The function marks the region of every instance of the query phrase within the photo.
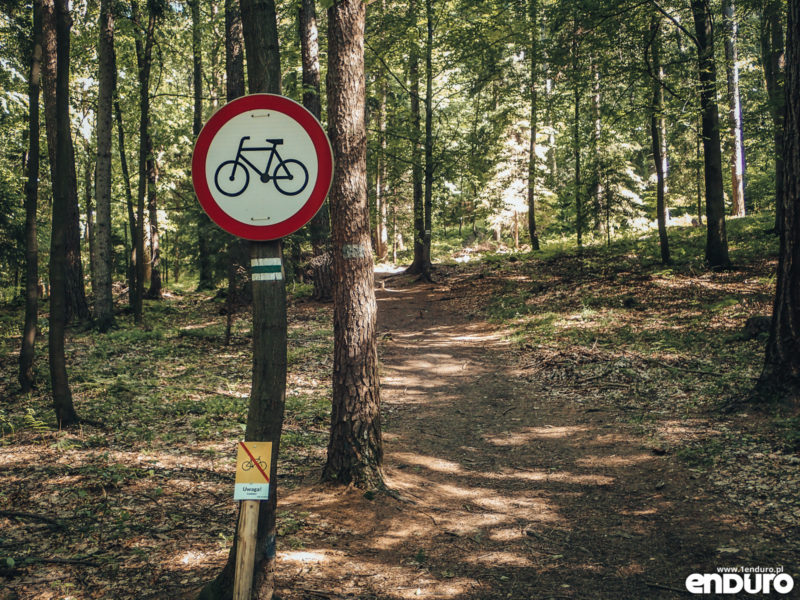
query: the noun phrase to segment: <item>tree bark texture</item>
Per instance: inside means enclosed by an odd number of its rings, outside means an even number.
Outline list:
[[[94,177],[92,156],[94,153],[89,143],[84,142],[85,159],[83,167],[84,171],[84,195],[86,222],[86,226],[85,233],[89,251],[89,270],[92,295],[94,295],[96,287],[96,257],[94,211],[93,202],[93,183]]]
[[[38,183],[40,164],[40,149],[39,104],[41,77],[42,45],[42,27],[41,0],[33,0],[33,21],[30,70],[29,75],[29,121],[27,175],[25,186],[25,256],[26,262],[25,285],[25,319],[22,335],[22,343],[19,360],[19,383],[23,393],[29,392],[34,386],[33,364],[35,356],[35,340],[38,321],[38,303],[39,299],[38,284],[39,277],[38,262],[38,244],[36,219],[38,204]]]
[[[800,404],[800,103],[796,102],[800,95],[800,0],[789,0],[786,57],[786,103],[784,143],[785,155],[784,206],[776,295],[764,367],[759,382],[759,390],[772,396],[789,400],[796,405]]]
[[[732,215],[737,216],[745,216],[746,208],[744,182],[745,176],[745,162],[742,123],[742,112],[739,88],[738,44],[738,25],[735,15],[735,9],[734,0],[722,0],[723,23],[725,32],[725,49],[728,101],[728,117],[731,134],[731,153]]]
[[[527,191],[528,213],[528,230],[532,250],[540,250],[540,245],[538,235],[536,219],[536,203],[537,159],[536,155],[538,126],[537,114],[538,110],[538,93],[537,88],[539,72],[539,39],[538,0],[529,0],[530,40],[529,54],[530,86],[529,92],[530,110],[530,136],[528,162],[528,180]]]
[[[726,228],[723,186],[721,147],[718,108],[716,98],[716,69],[714,55],[713,27],[708,0],[691,0],[697,45],[699,76],[705,175],[705,192],[707,227],[705,258],[711,267],[726,267],[730,266]]]
[[[315,4],[314,0],[302,0],[298,11],[301,48],[303,95],[303,104],[319,121],[321,118],[321,104],[319,46]],[[327,199],[309,223],[309,230],[314,256],[319,256],[325,253],[328,249],[330,238],[330,222],[328,204]],[[316,290],[316,278],[315,281],[315,297],[321,290]]]
[[[662,131],[664,104],[663,83],[664,73],[661,61],[660,30],[661,20],[660,16],[653,16],[650,25],[650,70],[652,77],[652,98],[650,124],[653,155],[657,178],[656,210],[662,263],[666,265],[671,263],[671,259],[667,231],[667,221],[665,195],[665,179],[666,175],[664,167]]]
[[[344,0],[333,5],[328,11],[329,32],[328,79],[329,134],[334,152],[336,167],[330,195],[332,222],[333,260],[335,277],[334,296],[334,360],[331,430],[323,478],[366,488],[383,488],[379,379],[376,336],[376,302],[373,285],[374,273],[370,236],[366,175],[365,95],[364,49],[365,5],[361,0]]]
[[[71,18],[66,0],[55,0],[55,18],[57,63],[55,93],[56,105],[55,120],[57,124],[55,145],[56,154],[51,242],[50,269],[50,324],[48,344],[53,403],[59,427],[68,427],[77,423],[79,419],[74,409],[67,373],[65,351],[65,329],[67,318],[67,282],[68,258],[66,253],[69,206],[71,199],[71,186],[76,182],[70,176],[69,162],[74,167],[69,121],[69,71]]]
[[[94,309],[95,326],[102,332],[109,330],[114,324],[112,281],[111,202],[111,187],[112,165],[111,161],[112,141],[112,108],[115,76],[114,43],[114,19],[111,0],[101,0],[99,27],[98,54],[99,58],[98,71],[98,89],[96,134],[97,138],[97,152],[95,172],[95,200],[97,213],[96,236],[96,277],[93,283],[95,300]]]
[[[434,172],[433,151],[433,69],[432,64],[434,17],[433,10],[433,0],[425,0],[427,36],[425,50],[425,70],[426,86],[425,109],[425,139],[424,146],[425,156],[424,179],[424,226],[422,275],[426,280],[430,280],[431,260],[432,212],[433,176]]]
[[[90,313],[85,294],[81,256],[77,178],[72,137],[68,129],[68,137],[65,141],[69,155],[69,160],[63,162],[62,166],[67,169],[68,201],[65,214],[66,226],[64,247],[66,266],[64,286],[66,295],[65,299],[66,321],[89,319]],[[42,85],[45,114],[45,119],[50,165],[51,181],[55,182],[56,145],[57,137],[56,81],[57,77],[57,14],[55,0],[43,0],[42,5],[43,31],[43,76]]]

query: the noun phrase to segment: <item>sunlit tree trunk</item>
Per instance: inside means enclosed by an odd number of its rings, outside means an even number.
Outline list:
[[[25,188],[25,253],[26,263],[25,286],[25,319],[22,336],[22,343],[19,360],[19,383],[23,393],[29,392],[34,384],[33,362],[35,355],[35,341],[38,318],[38,303],[39,299],[38,284],[39,275],[37,226],[36,222],[38,202],[38,182],[40,163],[40,147],[39,106],[42,52],[42,27],[41,0],[34,0],[33,7],[32,50],[28,84],[29,100],[29,123],[27,173]]]
[[[734,0],[722,0],[723,23],[725,30],[725,48],[728,100],[728,117],[731,134],[732,149],[731,156],[732,212],[734,216],[744,216],[746,212],[745,192],[744,188],[745,168],[745,162],[742,123],[742,113],[739,88],[738,43],[738,25],[735,15]]]
[[[418,38],[416,0],[409,0],[408,13],[409,28],[411,32],[409,64],[411,123],[411,129],[410,133],[412,148],[411,152],[412,170],[412,193],[414,245],[413,260],[406,272],[413,274],[419,274],[423,272],[424,260],[424,244],[425,228],[423,186],[423,171],[421,146],[422,130],[421,126],[419,64],[420,60]]]
[[[331,206],[334,276],[334,356],[331,428],[323,479],[365,488],[383,488],[379,374],[376,342],[377,308],[373,285],[374,269],[371,249],[366,179],[365,83],[364,54],[365,3],[360,0],[341,0],[328,9],[329,30],[328,81],[329,130],[336,164],[330,196]]]

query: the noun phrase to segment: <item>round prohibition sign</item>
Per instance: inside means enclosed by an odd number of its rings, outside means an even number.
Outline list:
[[[192,181],[199,202],[210,218],[224,230],[238,237],[256,241],[274,240],[291,234],[310,221],[322,205],[330,188],[333,175],[333,155],[330,143],[320,123],[306,108],[289,98],[272,94],[252,94],[235,99],[215,112],[202,129],[196,141],[192,158]]]

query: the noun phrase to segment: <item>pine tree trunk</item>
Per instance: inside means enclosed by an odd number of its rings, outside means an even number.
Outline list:
[[[578,65],[579,65],[577,24],[576,20],[576,30],[573,36],[572,49],[574,96],[573,146],[573,152],[575,164],[574,183],[574,197],[576,213],[576,223],[577,241],[578,249],[582,250],[583,218],[583,207],[581,191],[581,155],[580,132],[580,84],[578,80]]]
[[[95,199],[97,211],[96,240],[97,253],[96,262],[96,273],[93,290],[95,298],[94,311],[95,326],[102,332],[108,331],[114,324],[112,285],[113,260],[111,234],[111,188],[112,166],[111,158],[112,142],[112,104],[115,76],[114,45],[114,19],[111,0],[101,0],[100,13],[98,51],[99,56],[98,75],[97,124],[96,128],[97,142],[97,155],[95,171]]]
[[[425,0],[427,33],[426,46],[425,72],[426,80],[425,115],[425,135],[424,200],[424,225],[422,275],[425,280],[431,280],[430,272],[432,267],[431,258],[433,174],[434,170],[433,157],[433,126],[432,122],[433,114],[433,90],[432,86],[433,74],[432,60],[433,44],[433,22],[434,18],[432,0]]]
[[[25,285],[25,319],[22,336],[22,343],[19,360],[19,380],[22,393],[28,393],[34,386],[33,362],[35,357],[35,342],[38,319],[38,303],[39,299],[38,284],[39,279],[37,226],[36,222],[38,202],[38,182],[40,163],[40,147],[39,106],[42,52],[42,29],[41,0],[34,0],[33,9],[32,50],[29,77],[29,122],[27,172],[25,187],[25,254],[26,262]]]
[[[800,405],[800,296],[798,292],[800,288],[800,107],[796,100],[800,95],[800,0],[789,0],[786,57],[786,98],[794,100],[786,102],[784,143],[785,157],[784,204],[776,295],[764,367],[758,385],[759,390],[766,398],[775,397],[788,399],[796,406]]]
[[[705,257],[711,267],[726,267],[730,265],[725,219],[723,188],[721,148],[718,109],[716,98],[716,69],[714,55],[713,29],[708,0],[691,0],[697,44],[704,157],[707,230]]]
[[[65,313],[67,321],[88,319],[90,314],[85,294],[81,257],[77,179],[71,130],[65,142],[69,159],[62,164],[67,171],[67,185],[68,201],[65,207],[64,217],[66,224],[64,247],[66,268],[64,285],[65,293]],[[42,5],[43,31],[43,79],[42,83],[46,129],[50,162],[51,181],[55,183],[56,144],[57,134],[56,83],[57,73],[56,6],[54,0],[43,0]]]
[[[323,472],[324,479],[365,488],[383,488],[379,379],[376,336],[376,302],[373,285],[374,273],[369,226],[369,209],[366,191],[366,152],[364,48],[365,4],[360,0],[342,0],[329,8],[328,96],[330,136],[336,163],[330,198],[331,203],[334,279],[334,360],[331,429],[326,462]]]
[[[652,99],[650,124],[653,155],[657,178],[657,199],[656,206],[660,248],[662,263],[666,265],[671,263],[671,259],[667,231],[667,221],[665,195],[665,172],[664,167],[662,131],[664,105],[663,82],[664,73],[660,56],[660,33],[661,17],[653,15],[650,25],[650,50],[651,54],[650,69],[653,78],[652,87]]]
[[[89,268],[90,280],[92,295],[94,295],[96,287],[96,261],[94,212],[92,194],[93,181],[92,162],[92,149],[87,141],[84,145],[86,157],[84,163],[84,194],[86,221],[86,228],[85,233],[88,244]]]
[[[732,205],[732,215],[741,217],[746,215],[746,208],[744,184],[745,172],[745,163],[742,121],[742,113],[739,89],[738,45],[738,25],[735,15],[734,0],[722,0],[723,23],[725,30],[725,48],[728,100],[729,106],[728,114],[732,145],[731,159]]]
[[[56,106],[55,117],[57,124],[55,146],[54,189],[50,263],[50,293],[49,356],[53,403],[59,427],[68,427],[78,423],[79,419],[74,409],[66,368],[65,345],[65,329],[67,318],[67,236],[69,208],[72,183],[69,165],[73,158],[71,141],[69,113],[69,74],[71,18],[68,7],[68,0],[55,0],[55,18],[57,63],[55,93]]]
[[[160,250],[160,239],[158,221],[157,195],[156,190],[159,172],[155,159],[151,136],[147,137],[148,146],[147,161],[147,188],[150,234],[150,246],[151,266],[150,287],[147,293],[147,298],[158,300],[162,299],[161,261]]]
[[[602,133],[600,75],[594,55],[591,60],[592,80],[592,117],[594,126],[592,131],[593,173],[592,207],[593,215],[593,228],[596,233],[602,234],[604,221],[602,214],[602,207],[603,189],[601,177],[601,166],[600,145]]]
[[[782,0],[768,0],[762,14],[762,34],[761,39],[762,59],[771,115],[773,123],[773,135],[775,166],[775,198],[776,214],[774,231],[778,234],[783,223],[784,165],[784,125],[786,106],[784,63],[784,41],[782,8],[783,4]]]

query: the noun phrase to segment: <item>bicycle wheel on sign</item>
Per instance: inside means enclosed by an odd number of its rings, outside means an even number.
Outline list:
[[[236,197],[242,194],[248,187],[250,175],[246,166],[235,160],[229,160],[220,164],[216,171],[214,179],[216,188],[223,194],[230,197]]]
[[[272,176],[275,187],[283,194],[289,196],[293,196],[298,194],[304,190],[308,182],[308,172],[305,166],[300,161],[293,159],[289,159],[281,162],[276,166]]]

